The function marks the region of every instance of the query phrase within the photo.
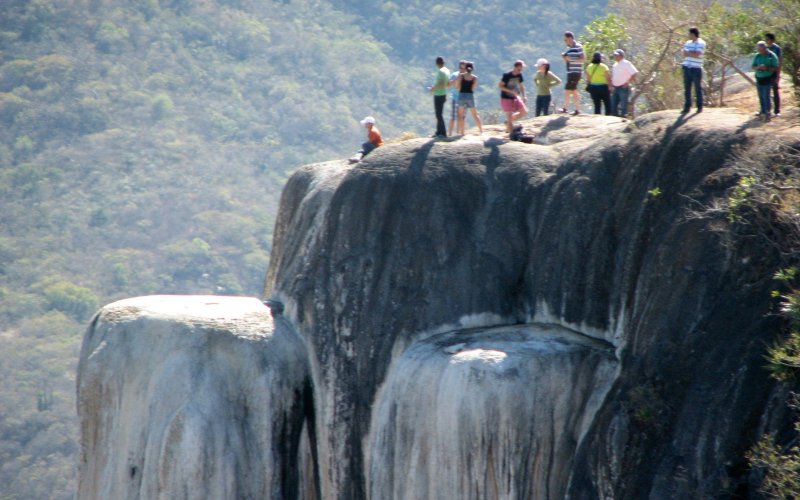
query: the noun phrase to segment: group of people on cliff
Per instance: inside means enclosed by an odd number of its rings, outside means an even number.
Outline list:
[[[560,54],[566,65],[566,80],[564,84],[564,105],[556,110],[563,113],[580,114],[580,97],[579,84],[585,76],[585,88],[593,102],[595,115],[604,109],[605,115],[628,116],[632,86],[640,71],[626,58],[625,50],[617,49],[611,53],[615,63],[610,67],[603,62],[604,55],[595,51],[588,64],[584,49],[571,31],[565,31],[564,38],[566,49]],[[474,63],[466,60],[459,61],[458,70],[452,72],[446,67],[444,58],[440,56],[435,59],[436,68],[434,83],[427,88],[433,96],[436,122],[435,138],[444,138],[454,133],[464,135],[466,115],[468,109],[479,132],[483,131],[482,124],[476,105],[475,94],[478,84]],[[757,52],[752,63],[760,105],[757,115],[763,121],[770,121],[773,103],[775,117],[780,115],[779,85],[782,55],[774,34],[767,33],[764,40],[756,44]],[[692,27],[682,49],[683,61],[684,104],[682,114],[691,111],[693,92],[698,114],[703,108],[702,76],[706,42],[701,38],[699,28]],[[516,60],[510,71],[503,73],[499,83],[501,108],[505,116],[506,131],[511,135],[515,122],[529,113],[523,74],[527,64],[522,60]],[[562,79],[552,72],[550,62],[541,57],[536,63],[536,72],[533,80],[536,87],[535,116],[549,115],[552,103],[551,90],[562,83]],[[375,119],[369,116],[360,123],[368,129],[368,140],[350,161],[354,163],[384,142],[375,124]],[[446,127],[444,112],[448,95],[451,101],[449,127]]]
[[[779,90],[782,59],[782,49],[776,42],[776,36],[772,33],[766,33],[764,39],[756,43],[756,52],[751,67],[754,73],[759,101],[759,109],[756,113],[760,120],[767,122],[771,120],[772,107],[774,104],[774,116],[780,116],[780,94]],[[683,46],[684,61],[682,66],[684,85],[684,106],[681,113],[685,114],[690,111],[692,102],[691,95],[694,90],[697,113],[702,112],[703,106],[703,91],[702,87],[703,65],[703,60],[706,49],[706,42],[702,39],[698,28],[694,27],[689,29],[689,39]]]

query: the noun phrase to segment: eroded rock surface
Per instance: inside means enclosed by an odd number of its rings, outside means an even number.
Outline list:
[[[322,497],[346,499],[403,497],[390,480],[388,490],[366,485],[384,460],[383,477],[402,475],[391,467],[404,461],[365,449],[379,388],[391,378],[390,369],[409,347],[433,333],[474,327],[537,323],[558,325],[614,345],[621,369],[567,467],[555,467],[552,456],[536,455],[537,469],[555,471],[546,479],[547,497],[612,498],[699,498],[737,489],[745,481],[742,453],[761,432],[756,430],[773,386],[762,367],[763,346],[773,338],[774,325],[769,318],[769,275],[776,259],[769,249],[732,245],[707,219],[687,217],[688,211],[710,203],[737,180],[727,163],[766,136],[751,128],[750,117],[732,110],[710,109],[700,114],[654,113],[631,122],[603,116],[549,117],[528,121],[525,128],[537,134],[537,144],[508,143],[496,137],[469,136],[455,141],[413,140],[380,148],[355,167],[336,162],[300,168],[284,190],[265,290],[286,304],[286,316],[308,342],[315,397]],[[413,428],[417,413],[409,410],[395,428]],[[418,370],[431,378],[416,384],[436,386],[443,372]],[[498,406],[496,419],[517,415],[514,408]],[[418,459],[435,461],[435,449]],[[520,390],[521,399],[537,394]],[[516,498],[501,491],[498,498]]]
[[[374,404],[367,449],[368,492],[371,498],[420,498],[433,499],[472,498],[562,498],[566,492],[561,472],[570,468],[577,447],[616,376],[618,365],[610,345],[556,326],[538,325],[515,326],[464,330],[435,335],[415,342],[389,367],[387,379]]]
[[[708,109],[699,115],[658,112],[632,121],[600,116],[544,117],[525,122],[536,144],[509,143],[490,134],[447,141],[416,139],[379,148],[355,167],[336,161],[300,168],[283,192],[264,293],[284,308],[273,322],[258,300],[214,297],[147,297],[104,307],[87,333],[81,356],[79,395],[82,433],[79,498],[304,498],[309,499],[502,498],[706,498],[750,494],[743,452],[765,431],[779,424],[782,401],[762,367],[764,347],[773,340],[776,320],[770,317],[769,277],[779,261],[774,248],[752,239],[731,239],[723,221],[686,214],[711,203],[738,180],[728,164],[770,135],[751,127],[750,117],[726,109]],[[783,138],[800,144],[800,135],[786,130]]]
[[[81,452],[79,498],[91,499],[134,498],[268,498],[279,499],[296,497],[301,484],[298,455],[308,389],[308,372],[304,347],[288,326],[273,322],[268,310],[255,298],[155,296],[120,301],[101,309],[85,336],[79,368],[78,405],[81,422]]]

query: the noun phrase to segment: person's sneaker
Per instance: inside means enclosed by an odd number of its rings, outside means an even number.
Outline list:
[[[562,107],[563,108],[558,108],[557,111],[559,113],[568,113],[567,109]]]
[[[690,109],[688,108],[683,108],[680,113],[682,114],[686,114],[689,113]]]
[[[780,112],[775,112],[774,115],[775,117],[779,117],[781,116]]]
[[[579,115],[580,113],[580,111],[576,109],[576,110],[573,111],[572,115],[575,116]]]
[[[771,118],[769,114],[765,114],[765,116],[764,121],[766,122],[770,122],[771,120]]]
[[[696,113],[701,113],[703,110],[703,108],[701,107],[699,108],[697,108]]]

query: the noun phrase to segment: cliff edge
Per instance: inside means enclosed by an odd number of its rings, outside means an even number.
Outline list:
[[[691,210],[710,203],[738,180],[729,163],[768,136],[741,112],[717,108],[700,114],[652,113],[631,122],[610,117],[547,117],[526,122],[537,141],[531,145],[472,135],[452,142],[417,139],[379,149],[356,167],[337,162],[303,167],[284,189],[266,291],[286,304],[286,315],[308,342],[315,390],[323,497],[410,498],[419,495],[440,499],[457,490],[465,498],[563,498],[667,498],[711,496],[743,487],[743,453],[755,438],[773,387],[762,367],[764,347],[777,331],[769,312],[768,277],[776,257],[762,248],[731,245],[710,219],[687,217]],[[509,473],[490,438],[483,438],[483,475],[476,480],[464,453],[437,459],[438,449],[456,446],[430,437],[423,457],[409,447],[390,459],[373,444],[389,428],[405,427],[404,439],[414,441],[422,423],[410,425],[398,409],[391,423],[373,415],[397,380],[398,360],[445,331],[527,324],[554,325],[606,344],[618,363],[613,376],[582,379],[571,373],[582,361],[567,366],[565,390],[584,394],[563,412],[589,419],[588,431],[581,434],[569,419],[547,426],[512,430],[509,423],[527,417],[508,401],[497,397],[491,412],[464,411],[453,415],[453,422],[482,415],[497,436],[506,433],[529,448],[514,455],[520,467]],[[432,420],[453,398],[472,399],[468,383],[426,393],[423,387],[440,386],[444,373],[419,368],[403,369],[405,384],[419,388],[392,393],[392,399],[413,398],[418,408],[430,409]],[[548,439],[564,430],[571,436],[571,456],[561,461],[551,448],[533,446],[526,439]],[[558,414],[550,385],[550,400],[539,398],[539,377],[536,370],[527,374],[528,390],[517,388],[519,399],[532,398]],[[455,490],[416,483],[447,479],[450,470],[476,484],[460,484]],[[502,384],[484,387],[489,394],[505,391]],[[586,401],[601,399],[597,412]],[[786,140],[798,141],[796,129]]]
[[[782,392],[763,368],[764,347],[774,340],[780,320],[770,315],[770,277],[781,261],[775,249],[755,239],[737,239],[726,227],[726,218],[697,215],[698,207],[710,206],[740,179],[732,164],[777,134],[733,109],[708,109],[701,114],[653,113],[631,121],[606,116],[542,117],[524,122],[535,144],[513,143],[491,134],[444,141],[413,139],[379,148],[358,165],[335,161],[299,168],[284,188],[265,287],[274,317],[255,298],[145,297],[106,306],[90,325],[82,350],[78,391],[82,430],[79,498],[200,497],[206,491],[219,498],[589,498],[694,498],[755,496],[742,457],[759,436],[786,423]],[[789,144],[800,145],[800,131],[788,128],[779,133]]]

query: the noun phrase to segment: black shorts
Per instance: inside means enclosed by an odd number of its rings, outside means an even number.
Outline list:
[[[579,81],[581,80],[581,73],[567,73],[567,80],[565,84],[565,90],[577,90]]]

